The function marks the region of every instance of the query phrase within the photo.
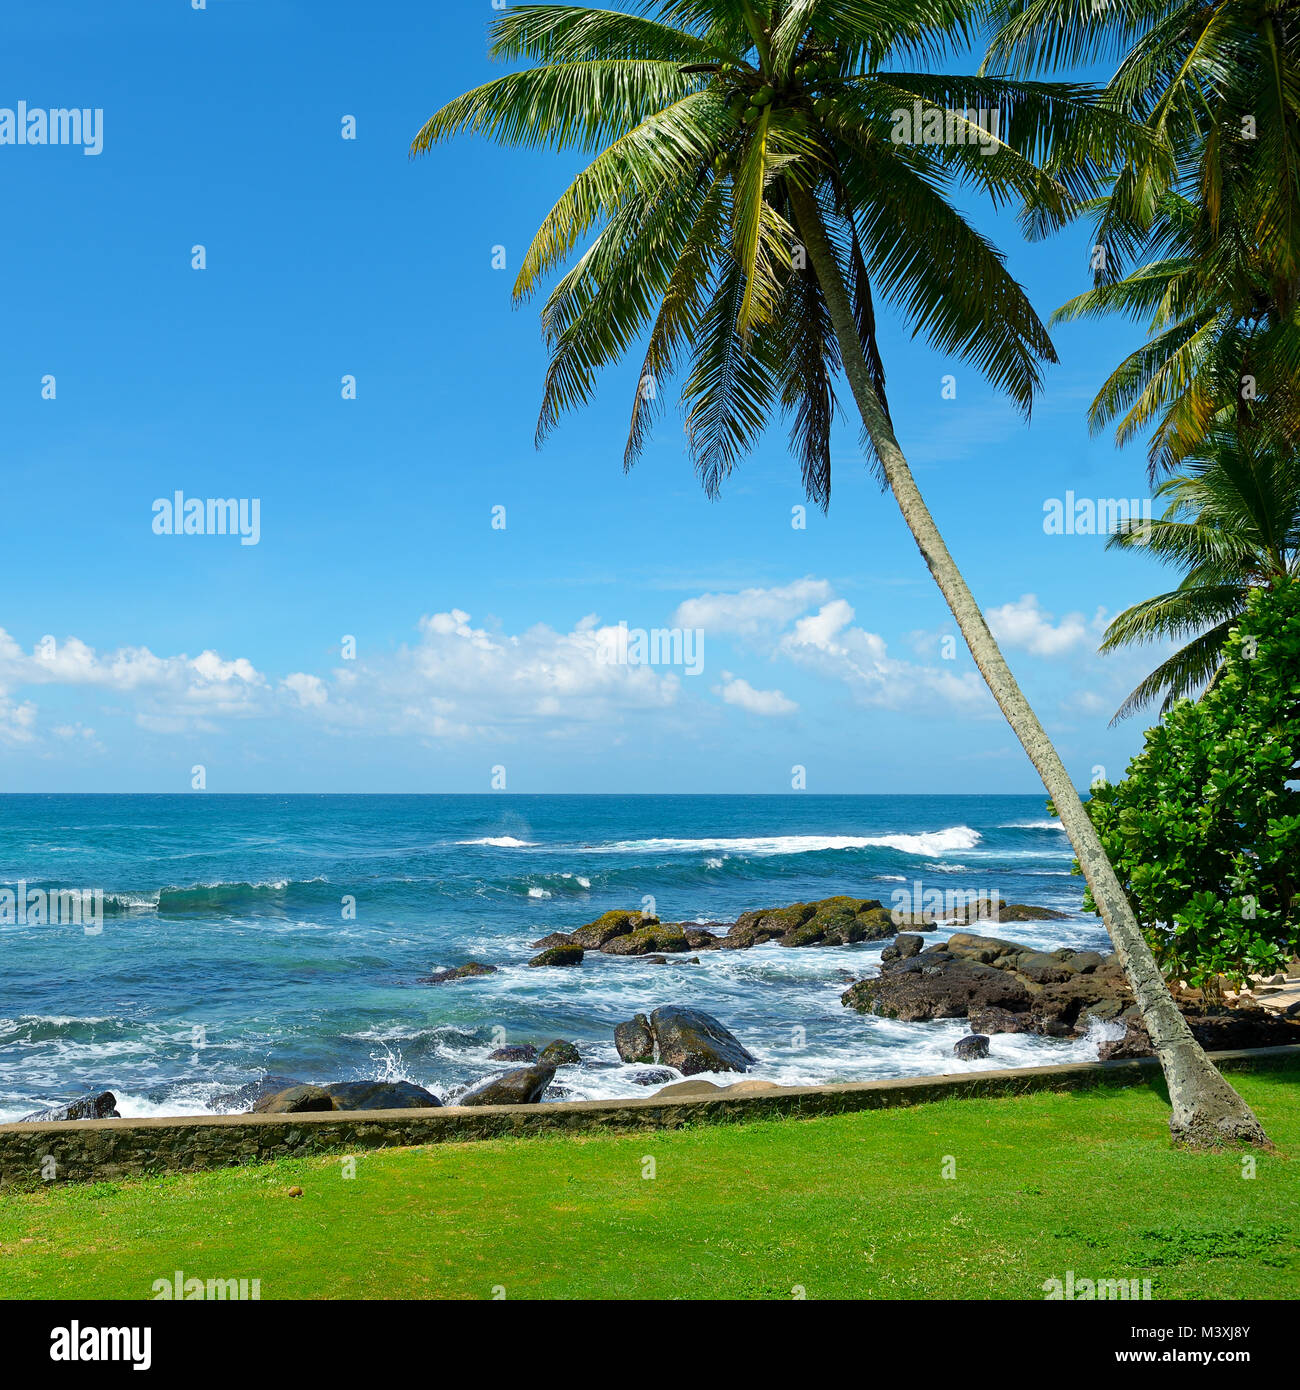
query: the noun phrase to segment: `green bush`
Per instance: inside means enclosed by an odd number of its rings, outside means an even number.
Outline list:
[[[1094,786],[1089,812],[1165,975],[1214,991],[1221,976],[1239,986],[1251,973],[1270,973],[1296,952],[1300,912],[1300,793],[1295,787],[1300,739],[1300,583],[1291,579],[1255,591],[1229,641],[1221,674],[1199,701],[1181,700],[1147,733],[1143,752],[1133,759],[1121,783]],[[1085,892],[1085,907],[1097,911],[1090,892]]]

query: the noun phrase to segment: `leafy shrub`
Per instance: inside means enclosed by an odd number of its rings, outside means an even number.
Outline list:
[[[1087,809],[1165,974],[1215,992],[1220,976],[1240,986],[1251,973],[1270,973],[1295,953],[1300,926],[1296,887],[1300,879],[1300,793],[1294,785],[1300,751],[1300,581],[1288,579],[1254,591],[1228,643],[1220,675],[1198,701],[1181,699],[1146,736],[1144,750],[1132,760],[1122,782],[1095,786]],[[1085,907],[1097,911],[1091,892],[1085,892]]]

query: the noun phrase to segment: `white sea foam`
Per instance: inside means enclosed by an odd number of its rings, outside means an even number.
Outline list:
[[[536,842],[525,841],[511,836],[499,836],[495,837],[485,837],[455,842],[461,846],[487,846],[501,848],[532,847]]]
[[[537,887],[530,887],[528,890],[528,897],[534,899],[548,899],[552,897],[551,891]]]
[[[936,857],[946,852],[969,849],[981,841],[981,833],[962,824],[939,831],[872,836],[795,835],[714,839],[691,839],[659,838],[616,842],[591,847],[589,853],[622,853],[642,851],[692,852],[716,851],[763,856],[881,847],[928,857]]]
[[[1051,830],[1063,831],[1064,827],[1059,820],[1046,819],[1042,820],[1016,822],[1000,825],[999,829]]]

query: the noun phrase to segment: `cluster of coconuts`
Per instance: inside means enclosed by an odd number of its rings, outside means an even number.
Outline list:
[[[728,99],[728,109],[732,116],[747,124],[757,119],[763,109],[770,105],[775,95],[774,87],[766,85],[754,91],[747,99],[745,92],[740,90],[733,92]]]
[[[749,125],[758,118],[763,110],[771,104],[775,95],[775,88],[766,84],[749,93],[744,89],[733,89],[727,97],[727,107],[732,117]],[[795,75],[801,79],[814,81],[831,75],[835,66],[824,57],[806,59],[795,66]],[[735,70],[733,64],[725,64],[719,69],[722,74],[726,75]],[[821,106],[822,102],[814,101],[814,108]]]

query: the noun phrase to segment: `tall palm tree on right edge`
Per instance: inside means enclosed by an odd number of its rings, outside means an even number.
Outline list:
[[[1194,695],[1217,679],[1231,630],[1245,611],[1250,591],[1300,573],[1300,460],[1288,445],[1264,446],[1256,431],[1221,428],[1207,438],[1200,457],[1186,462],[1187,471],[1166,480],[1155,493],[1168,503],[1162,518],[1123,522],[1108,547],[1142,551],[1184,572],[1176,588],[1130,606],[1111,620],[1100,648],[1104,652],[1170,637],[1191,638],[1139,683],[1114,716],[1113,724],[1162,696],[1162,715],[1180,697]]]
[[[1130,124],[1064,84],[936,75],[911,69],[964,44],[978,23],[974,0],[646,0],[638,14],[563,5],[517,5],[492,21],[494,56],[536,62],[454,99],[429,119],[412,144],[416,155],[465,130],[519,145],[576,146],[597,154],[548,214],[523,262],[515,292],[522,299],[596,227],[600,230],[546,301],[542,323],[552,349],[538,436],[592,394],[597,373],[649,333],[641,381],[659,383],[690,350],[683,400],[696,467],[712,492],[753,443],[777,406],[794,415],[792,436],[810,498],[828,501],[835,378],[847,376],[868,446],[986,681],[1052,797],[1131,984],[1168,1082],[1174,1139],[1191,1145],[1267,1141],[1255,1116],[1200,1049],[1174,1002],[1067,771],[1011,673],[910,472],[889,417],[875,329],[872,282],[940,349],[966,357],[1026,409],[1039,382],[1038,362],[1055,358],[1045,331],[997,252],[958,213],[946,195],[961,180],[1024,206],[1032,228],[1058,226],[1125,153]],[[630,465],[646,436],[660,392],[636,392],[626,459]],[[997,131],[978,111],[999,109]]]

